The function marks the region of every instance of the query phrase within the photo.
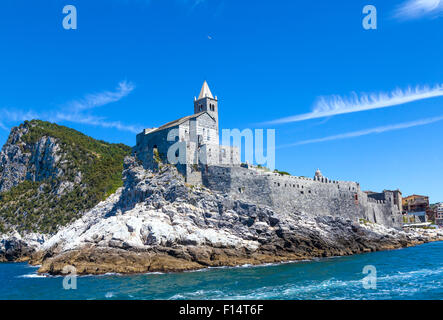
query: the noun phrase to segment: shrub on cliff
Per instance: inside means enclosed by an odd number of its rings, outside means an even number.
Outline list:
[[[277,173],[281,175],[286,175],[290,176],[290,173],[289,173],[285,171],[280,171],[276,169],[275,168],[274,173]]]

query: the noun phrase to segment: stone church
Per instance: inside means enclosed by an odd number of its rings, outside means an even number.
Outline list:
[[[281,212],[302,212],[316,216],[334,216],[358,221],[362,220],[395,227],[401,226],[402,220],[401,195],[400,191],[366,192],[362,191],[359,183],[351,181],[342,181],[330,179],[317,170],[313,178],[298,176],[286,175],[247,164],[240,165],[239,148],[219,145],[218,98],[214,97],[205,81],[198,97],[194,99],[194,114],[167,123],[157,128],[144,129],[137,137],[137,142],[133,152],[146,169],[156,169],[163,163],[174,164],[186,179],[186,182],[193,185],[200,184],[216,192],[220,192],[240,201],[250,201],[258,205],[263,205]]]
[[[236,147],[222,146],[219,143],[219,132],[218,101],[217,96],[213,96],[206,80],[202,87],[198,98],[194,98],[194,114],[169,122],[157,128],[151,128],[145,129],[136,136],[136,145],[133,150],[135,155],[144,165],[148,169],[156,169],[160,163],[168,163],[175,164],[180,172],[184,175],[188,183],[201,183],[201,170],[210,165],[222,165],[226,166],[239,165],[240,161],[239,151]]]

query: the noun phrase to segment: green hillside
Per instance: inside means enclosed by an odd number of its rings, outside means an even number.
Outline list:
[[[91,208],[114,192],[122,185],[123,158],[131,153],[131,148],[123,144],[113,144],[94,139],[70,128],[51,123],[33,119],[22,124],[19,128],[29,130],[15,144],[19,145],[23,153],[31,154],[36,152],[36,144],[42,137],[50,137],[55,138],[60,148],[57,154],[62,159],[57,164],[64,174],[39,181],[32,181],[26,180],[9,190],[0,194],[0,232],[10,231],[13,227],[18,231],[36,231],[46,233],[54,233],[59,226],[65,225],[81,215],[85,211]],[[62,194],[55,194],[57,189],[63,183],[74,184],[69,191]],[[28,169],[31,173],[37,169],[30,164]],[[15,140],[10,136],[6,144],[10,143]],[[81,181],[75,181],[81,171]]]

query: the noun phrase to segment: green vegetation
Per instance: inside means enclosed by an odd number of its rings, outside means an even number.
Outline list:
[[[159,152],[157,148],[154,148],[153,151],[154,156],[154,160],[155,160],[157,164],[161,164],[161,160]]]
[[[25,126],[30,130],[22,138],[22,151],[29,153],[33,152],[33,145],[44,136],[55,138],[61,149],[57,154],[62,158],[58,165],[63,172],[61,176],[53,177],[39,182],[25,181],[8,191],[0,194],[0,232],[8,231],[13,225],[17,231],[35,231],[47,233],[54,233],[59,226],[63,226],[77,218],[85,211],[93,207],[98,203],[116,191],[122,184],[123,158],[131,153],[131,148],[123,144],[112,144],[89,137],[75,130],[55,124],[36,120],[32,120],[20,125]],[[56,191],[62,183],[74,183],[75,179],[79,180],[81,172],[81,182],[73,184],[69,192],[57,196]]]
[[[276,169],[275,168],[274,173],[277,173],[281,175],[289,175],[290,177],[290,173],[284,171],[280,171]]]
[[[258,169],[269,172],[271,171],[270,169],[266,167],[259,164],[255,167]],[[276,169],[272,172],[282,175],[286,175],[290,176],[291,174],[285,171],[280,171]]]
[[[272,171],[270,169],[266,167],[259,164],[256,166],[256,168],[264,171],[269,171],[267,172]]]
[[[368,225],[373,223],[365,219],[361,218],[359,218],[359,223],[361,224]]]

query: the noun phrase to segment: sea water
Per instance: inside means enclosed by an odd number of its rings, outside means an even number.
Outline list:
[[[111,274],[99,276],[79,276],[76,280],[76,289],[63,289],[63,277],[43,276],[36,273],[37,268],[24,263],[0,263],[0,299],[439,299],[443,299],[443,242],[435,242],[409,248],[341,257],[328,258],[290,263],[253,266],[248,265],[230,268],[211,268],[182,273],[125,275]],[[364,273],[365,267],[372,272]],[[367,276],[372,277],[368,283]]]

